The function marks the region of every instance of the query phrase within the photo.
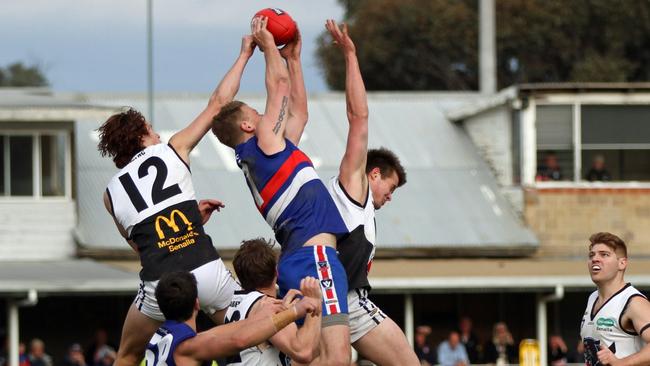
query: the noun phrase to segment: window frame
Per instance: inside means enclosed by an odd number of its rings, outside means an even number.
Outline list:
[[[522,185],[543,188],[561,188],[565,187],[576,188],[584,187],[589,188],[597,187],[612,188],[650,188],[650,181],[589,182],[583,179],[581,172],[583,163],[582,158],[583,147],[582,142],[582,105],[650,105],[650,93],[613,93],[592,93],[576,94],[564,93],[531,95],[527,102],[527,107],[521,111],[521,139],[523,146],[521,156]],[[571,105],[573,110],[572,116],[573,136],[572,146],[574,170],[573,179],[565,181],[536,181],[535,177],[537,170],[537,136],[536,132],[537,106],[546,106],[548,105]],[[587,150],[594,150],[591,144]]]
[[[0,196],[0,201],[60,201],[72,201],[72,143],[71,132],[66,129],[42,129],[36,130],[14,129],[0,129],[0,135],[4,143],[4,179],[5,195]],[[42,185],[41,136],[64,136],[64,194],[60,196],[43,196],[42,189]],[[27,196],[11,196],[10,156],[9,151],[9,136],[31,136],[32,140],[32,172],[33,176],[32,187],[34,194]]]

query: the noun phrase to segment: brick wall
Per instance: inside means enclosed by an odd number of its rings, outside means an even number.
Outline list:
[[[540,249],[535,256],[552,257],[586,257],[588,238],[592,233],[600,231],[610,231],[625,240],[631,257],[650,257],[650,189],[630,188],[529,188],[525,192],[524,217],[528,226],[533,230],[540,240]]]

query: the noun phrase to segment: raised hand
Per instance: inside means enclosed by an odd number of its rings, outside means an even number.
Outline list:
[[[296,289],[290,289],[287,293],[282,300],[283,305],[288,308],[292,305],[296,303],[300,299],[297,297],[302,296],[302,292]]]
[[[254,51],[256,45],[252,35],[246,35],[242,37],[241,49],[240,52],[241,55],[246,57],[249,58],[253,55]]]
[[[224,208],[225,206],[221,201],[214,199],[207,199],[199,201],[198,205],[202,220],[202,224],[205,225],[208,221],[210,219],[211,215],[215,210],[219,212],[221,208]]]
[[[314,315],[319,315],[322,309],[321,307],[322,297],[321,287],[319,282],[316,278],[308,276],[302,279],[300,285],[303,296],[303,300],[310,303],[305,305],[308,306],[311,311],[307,310]]]
[[[344,52],[350,52],[355,53],[356,49],[354,44],[348,33],[348,26],[344,22],[340,28],[333,19],[328,19],[326,22],[326,28],[329,32],[332,37],[334,43]]]
[[[262,16],[257,16],[252,19],[251,24],[251,33],[254,41],[257,45],[262,50],[266,47],[275,47],[275,42],[273,36],[267,29],[268,17]]]
[[[281,56],[287,60],[292,59],[299,60],[300,58],[302,42],[300,32],[296,24],[296,35],[294,39],[290,42],[285,45],[280,51]]]

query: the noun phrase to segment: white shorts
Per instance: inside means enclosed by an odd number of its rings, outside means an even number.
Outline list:
[[[358,288],[349,291],[347,295],[349,316],[350,334],[351,343],[354,343],[377,326],[387,317],[372,301],[367,298],[368,294],[367,290]]]
[[[235,290],[242,289],[234,279],[230,271],[226,268],[221,258],[207,263],[191,271],[194,275],[197,281],[198,297],[201,308],[206,314],[211,315],[217,311],[228,307]],[[160,321],[165,321],[164,316],[159,309],[155,295],[155,290],[159,280],[154,281],[142,281],[135,299],[134,303],[140,312],[153,319]]]

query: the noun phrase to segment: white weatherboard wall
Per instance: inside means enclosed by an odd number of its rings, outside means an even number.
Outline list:
[[[503,187],[511,186],[513,181],[511,139],[511,117],[509,108],[502,106],[487,110],[475,116],[465,119],[463,123],[465,129],[482,156],[488,164],[497,178],[499,185]]]
[[[53,260],[69,258],[75,254],[75,247],[73,235],[73,229],[76,225],[75,206],[74,201],[62,200],[50,201],[6,200],[0,202],[0,260]]]

